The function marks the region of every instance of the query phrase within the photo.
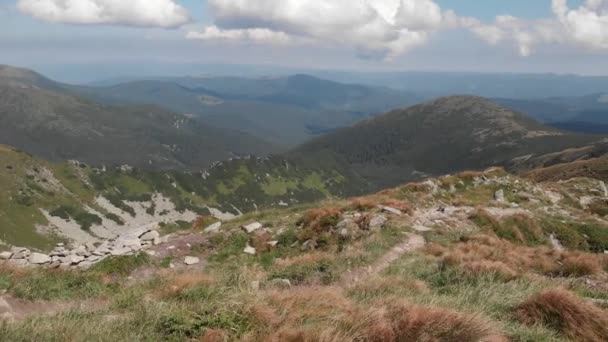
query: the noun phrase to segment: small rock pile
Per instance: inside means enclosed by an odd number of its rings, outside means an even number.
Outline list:
[[[88,268],[110,256],[116,256],[131,255],[148,249],[153,246],[164,242],[165,238],[161,238],[160,234],[157,230],[146,228],[142,228],[136,231],[133,231],[112,240],[107,240],[101,243],[87,243],[83,245],[78,245],[71,248],[66,247],[63,243],[59,243],[48,255],[32,251],[26,248],[20,247],[12,247],[10,251],[0,252],[0,260],[10,265],[19,266],[37,266],[41,267],[66,269],[75,268]]]

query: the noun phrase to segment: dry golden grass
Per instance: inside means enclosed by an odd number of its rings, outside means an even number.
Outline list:
[[[229,334],[226,332],[222,330],[216,329],[209,329],[205,331],[205,333],[199,338],[198,342],[225,342],[229,341]]]
[[[381,205],[391,207],[399,210],[405,213],[410,215],[413,214],[414,210],[414,206],[409,202],[401,200],[390,198],[383,198],[379,201]]]
[[[272,290],[266,293],[266,298],[271,307],[276,308],[272,311],[281,317],[278,321],[273,313],[267,321],[273,322],[273,333],[259,340],[268,341],[324,341],[328,342],[349,341],[368,341],[372,342],[411,341],[502,341],[500,333],[496,331],[492,325],[476,316],[436,307],[415,305],[389,300],[365,306],[358,305],[345,297],[341,288],[309,286],[285,291]],[[425,288],[424,284],[407,284],[411,286]],[[396,287],[401,283],[391,282]]]
[[[416,306],[400,306],[391,310],[390,317],[393,317],[393,330],[395,334],[395,341],[416,341],[420,342],[443,341],[486,341],[490,339],[495,341],[507,339],[501,338],[499,333],[486,321],[475,315],[465,314],[451,310],[426,306],[414,305]]]
[[[602,267],[606,260],[606,256],[597,254],[579,252],[557,251],[544,246],[532,248],[516,244],[488,235],[475,235],[462,242],[453,245],[448,248],[435,244],[430,244],[425,248],[426,253],[440,258],[443,264],[459,267],[468,273],[475,276],[485,273],[492,273],[506,281],[514,279],[527,272],[550,276],[573,276],[577,277],[589,275],[598,275],[604,272]]]
[[[430,190],[428,185],[423,183],[408,183],[401,189],[408,192],[418,193],[416,192],[426,192]]]
[[[598,308],[592,304],[581,299],[574,294],[568,291],[559,289],[555,289],[542,292],[530,298],[519,305],[516,309],[516,317],[522,322],[528,325],[536,325],[541,324],[556,330],[568,338],[575,341],[603,342],[608,340],[608,312]]]
[[[167,280],[162,288],[158,290],[161,297],[171,297],[183,292],[194,287],[202,285],[210,285],[214,283],[214,281],[209,275],[201,273],[195,272],[190,272],[186,273],[179,273],[171,274],[167,276]]]
[[[306,211],[303,216],[298,223],[303,225],[303,229],[309,229],[315,232],[322,232],[336,225],[340,219],[342,215],[342,209],[335,207],[329,207],[325,208],[317,208]]]
[[[351,200],[348,206],[349,209],[360,211],[365,211],[373,209],[377,207],[378,203],[370,197],[360,197]]]
[[[264,231],[255,231],[251,236],[249,240],[249,244],[256,249],[257,253],[263,253],[268,251],[272,249],[272,247],[269,242],[273,241],[274,237],[270,232]]]
[[[217,221],[216,219],[210,216],[199,216],[192,224],[192,230],[196,231],[200,231]]]

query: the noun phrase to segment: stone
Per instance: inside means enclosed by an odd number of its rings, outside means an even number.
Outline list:
[[[349,236],[349,232],[348,229],[344,228],[340,231],[340,236],[345,237],[345,238]]]
[[[100,246],[91,254],[95,255],[100,256],[106,255],[111,253],[111,251],[108,246],[103,245],[101,246]]]
[[[256,254],[256,250],[255,248],[248,245],[244,250],[244,252],[245,254],[254,255]]]
[[[382,206],[381,208],[382,212],[388,213],[391,214],[398,216],[400,216],[403,214],[402,211],[398,210],[398,209],[387,206]]]
[[[9,251],[5,251],[0,253],[0,260],[7,260],[11,258],[13,254],[13,253]]]
[[[154,230],[152,230],[140,236],[140,239],[143,241],[152,241],[157,238],[160,238],[160,234],[158,231]]]
[[[245,232],[250,233],[252,233],[257,230],[262,228],[264,226],[260,223],[258,222],[254,222],[247,225],[242,226],[242,228]]]
[[[217,222],[207,227],[202,231],[205,233],[215,233],[219,231],[222,225],[222,222]]]
[[[85,259],[87,260],[84,261],[95,262],[99,261],[102,257],[97,255],[96,255],[92,255]]]
[[[126,255],[132,252],[131,248],[127,247],[119,247],[121,248],[116,248],[112,250],[111,250],[110,254],[113,256],[121,256]]]
[[[600,181],[600,188],[603,195],[603,197],[608,197],[608,188],[605,183],[604,181]]]
[[[501,190],[496,191],[494,195],[494,200],[498,202],[505,202],[505,195],[504,190],[500,189]]]
[[[162,239],[159,237],[160,238],[155,238],[153,241],[153,245],[158,245],[162,243]]]
[[[373,229],[380,228],[388,221],[385,215],[376,215],[370,220],[369,225],[370,229]]]
[[[276,247],[278,245],[279,241],[270,241],[266,243],[268,244],[267,245],[272,247]]]
[[[12,247],[11,250],[12,254],[13,252],[12,259],[26,259],[30,256],[31,252],[31,251],[26,248],[20,247]]]
[[[303,243],[301,249],[304,250],[315,250],[317,246],[317,245],[316,241],[312,240],[307,240],[307,241]]]
[[[63,247],[66,245],[63,243],[57,243],[56,246],[59,247]]]
[[[272,279],[269,283],[269,284],[271,287],[282,288],[290,288],[292,285],[289,279]]]
[[[51,262],[51,258],[48,255],[39,253],[32,253],[29,258],[30,263],[38,265],[46,264]]]
[[[85,245],[86,250],[91,253],[96,250],[96,246],[91,242],[87,243]]]
[[[157,254],[157,252],[155,251],[150,250],[146,251],[147,254],[151,256],[156,256]]]
[[[73,265],[78,264],[85,260],[85,258],[84,256],[76,255],[72,255],[67,257],[67,262],[65,263],[71,264]]]
[[[57,260],[53,261],[52,260],[51,264],[49,264],[48,268],[52,269],[56,269],[60,267],[62,265],[61,261]]]
[[[136,248],[142,249],[141,248],[141,243],[140,239],[136,237],[126,236],[122,236],[115,240],[114,245],[117,248],[122,248],[127,247],[131,249]]]
[[[184,264],[189,265],[187,266],[198,264],[200,263],[200,259],[198,257],[186,256],[184,260]]]
[[[252,281],[250,284],[250,289],[254,291],[258,291],[260,289],[260,285],[261,285],[260,281]]]
[[[428,232],[433,230],[434,229],[421,225],[414,225],[413,228],[415,231],[420,232]]]

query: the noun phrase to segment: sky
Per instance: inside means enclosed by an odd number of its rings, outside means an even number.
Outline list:
[[[463,71],[488,72],[564,73],[594,75],[608,75],[608,0],[237,0],[0,0],[0,63],[31,68],[62,81],[87,82],[124,76],[153,75],[192,75],[208,73],[245,73],[252,68],[268,73],[286,70],[331,69],[362,71]]]

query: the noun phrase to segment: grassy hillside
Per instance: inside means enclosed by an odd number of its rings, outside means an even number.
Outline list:
[[[303,168],[279,158],[234,160],[216,164],[205,171],[193,172],[174,171],[158,172],[127,168],[115,168],[99,169],[75,162],[51,163],[43,161],[9,147],[0,145],[0,209],[0,238],[4,244],[29,246],[46,249],[59,240],[65,240],[66,236],[54,236],[52,226],[41,210],[59,218],[67,218],[88,234],[95,236],[95,227],[103,221],[108,220],[127,226],[130,220],[137,220],[136,209],[144,205],[147,213],[154,216],[148,219],[164,220],[161,208],[155,211],[153,197],[159,193],[174,205],[176,213],[187,211],[200,215],[209,215],[209,207],[231,214],[254,211],[262,208],[291,206],[337,195],[341,195],[348,191],[361,191],[354,182],[347,183],[347,179],[353,180],[355,176],[313,168]],[[100,195],[107,199],[120,215],[116,218],[115,211],[109,211],[96,200]]]
[[[402,186],[363,198],[324,201],[314,206],[258,212],[224,224],[219,232],[186,231],[153,248],[150,253],[108,259],[86,271],[0,268],[0,285],[5,316],[14,320],[0,327],[0,339],[10,341],[46,340],[107,341],[444,341],[604,341],[608,338],[607,299],[608,260],[602,249],[608,248],[608,226],[604,217],[579,206],[577,199],[589,196],[598,199],[598,179],[580,178],[560,183],[538,183],[493,169],[483,173],[469,172]],[[258,221],[264,228],[248,235],[239,226]],[[377,205],[389,205],[402,211],[400,215],[383,212]],[[199,256],[200,264],[184,265],[185,256]],[[505,202],[493,201],[494,192],[501,189],[505,192]],[[243,253],[246,245],[256,249],[255,255]]]
[[[292,151],[291,155],[311,161],[332,158],[348,163],[356,172],[379,188],[395,185],[405,181],[419,179],[429,175],[439,175],[467,169],[477,169],[495,165],[502,165],[513,158],[526,155],[542,154],[567,148],[586,145],[600,139],[596,136],[566,133],[540,124],[522,114],[516,113],[482,98],[463,96],[454,96],[440,99],[406,109],[393,111],[361,122],[353,126],[311,141]]]

